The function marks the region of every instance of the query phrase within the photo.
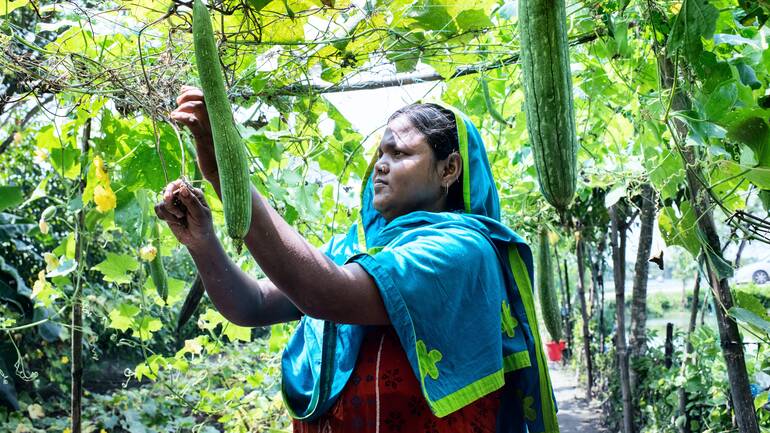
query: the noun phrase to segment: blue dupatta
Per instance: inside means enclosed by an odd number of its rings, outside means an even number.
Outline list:
[[[430,408],[436,416],[443,417],[502,387],[496,431],[510,433],[557,433],[556,408],[535,314],[532,285],[533,277],[532,252],[524,240],[500,222],[499,199],[480,134],[467,117],[452,108],[455,114],[463,166],[462,184],[465,212],[413,212],[388,222],[373,209],[372,163],[363,179],[361,218],[344,236],[336,236],[325,246],[325,253],[337,264],[356,262],[374,278],[390,319]],[[282,358],[282,393],[291,414],[296,419],[313,421],[331,407],[351,376],[367,326],[339,324],[304,316],[289,341]]]

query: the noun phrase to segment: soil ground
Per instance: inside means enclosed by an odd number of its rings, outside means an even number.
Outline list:
[[[549,369],[559,411],[558,418],[561,433],[597,433],[608,432],[602,426],[600,421],[604,417],[596,399],[589,403],[585,399],[585,389],[578,385],[575,372],[569,368],[563,366],[559,363],[549,363]]]

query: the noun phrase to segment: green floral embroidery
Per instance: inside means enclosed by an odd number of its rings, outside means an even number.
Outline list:
[[[526,420],[531,421],[535,421],[537,416],[537,412],[532,406],[534,403],[534,397],[528,396],[523,399],[523,406],[524,416]]]
[[[529,421],[535,421],[537,417],[537,411],[532,407],[535,402],[534,397],[530,396],[524,396],[524,392],[520,389],[515,389],[515,395],[518,401],[522,403],[523,414],[525,419]]]
[[[509,338],[513,338],[515,334],[515,328],[518,324],[518,321],[513,316],[509,305],[507,301],[503,300],[502,305],[501,322],[502,326],[502,330]]]
[[[438,350],[434,349],[429,352],[423,340],[417,340],[416,346],[419,366],[423,381],[426,375],[428,375],[435,380],[439,377],[439,372],[436,363],[442,359],[443,355]]]

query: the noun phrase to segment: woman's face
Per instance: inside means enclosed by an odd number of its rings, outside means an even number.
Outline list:
[[[374,192],[373,206],[387,221],[414,211],[442,211],[443,195],[442,174],[445,164],[436,161],[432,149],[427,141],[427,137],[414,127],[406,116],[398,116],[389,122],[379,147],[379,157],[375,164],[373,184]]]

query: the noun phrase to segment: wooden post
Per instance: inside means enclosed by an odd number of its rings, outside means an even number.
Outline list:
[[[571,295],[569,278],[568,271],[567,261],[565,258],[563,261],[563,268],[565,285],[566,303],[567,312],[566,319],[566,328],[568,355],[571,357],[573,353],[573,326],[571,300]]]
[[[633,422],[633,408],[631,394],[629,371],[629,361],[625,331],[625,268],[627,225],[626,207],[623,200],[611,207],[609,211],[611,220],[610,239],[613,261],[613,270],[615,287],[616,313],[617,322],[615,340],[623,407],[623,433],[633,433],[634,429]]]
[[[577,285],[581,311],[583,336],[583,345],[586,362],[587,381],[586,392],[586,399],[591,401],[592,395],[593,374],[592,357],[590,346],[590,340],[589,319],[586,302],[585,291],[585,245],[582,238],[577,241],[576,248],[578,275],[578,281]]]
[[[83,336],[82,325],[82,296],[84,264],[84,256],[83,251],[84,247],[83,232],[85,224],[85,211],[82,206],[77,212],[77,220],[75,234],[75,258],[78,269],[76,280],[76,286],[72,298],[71,327],[71,433],[81,433],[82,383],[83,366],[82,353]],[[85,122],[84,132],[81,143],[81,155],[80,159],[81,169],[79,190],[81,198],[87,182],[89,144],[91,129],[91,118]]]
[[[691,342],[692,334],[696,326],[698,310],[700,305],[699,298],[701,279],[701,274],[699,268],[696,272],[696,277],[693,292],[693,297],[690,311],[690,315],[686,340],[685,354],[685,358],[682,364],[682,374],[685,371],[687,364],[691,362],[690,355],[693,351],[693,346]],[[684,386],[679,388],[679,415],[685,417],[685,421],[679,428],[679,433],[690,433],[690,418],[686,408],[688,400],[687,393]]]
[[[666,329],[666,338],[664,346],[665,352],[665,368],[670,369],[672,365],[673,349],[673,323],[669,322],[668,321]]]

